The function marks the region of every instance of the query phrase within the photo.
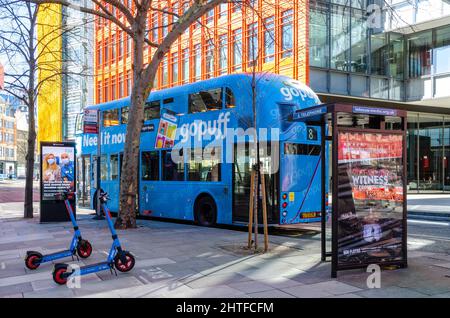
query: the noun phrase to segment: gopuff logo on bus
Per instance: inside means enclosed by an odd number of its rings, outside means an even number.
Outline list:
[[[213,136],[217,138],[225,138],[225,133],[227,129],[227,124],[230,120],[230,115],[229,111],[224,113],[220,113],[218,119],[204,121],[202,120],[196,120],[190,124],[188,123],[184,124],[179,128],[179,132],[181,137],[181,142],[186,142],[192,137],[197,136],[198,139],[200,139],[206,135]]]
[[[294,97],[299,97],[304,101],[308,98],[310,98],[315,100],[317,98],[316,97],[314,93],[310,88],[298,81],[292,80],[287,80],[282,82],[287,87],[282,87],[280,90],[281,94],[284,96],[286,101],[292,101]]]

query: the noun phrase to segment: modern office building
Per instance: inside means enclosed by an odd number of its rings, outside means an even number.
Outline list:
[[[324,102],[340,101],[385,107],[396,107],[408,110],[408,187],[411,192],[439,192],[450,191],[450,175],[448,161],[450,154],[450,56],[450,2],[446,0],[306,0],[298,1],[276,0],[268,1],[255,0],[251,2],[258,13],[233,3],[222,4],[203,17],[179,38],[161,64],[155,83],[157,89],[179,85],[224,74],[240,72],[263,71],[285,74],[309,84]],[[110,22],[98,19],[95,30],[95,102],[103,102],[126,96],[130,93],[132,81],[131,69],[132,59],[130,38]],[[161,10],[153,13],[148,26],[152,41],[158,42],[166,35],[173,16],[163,12],[170,10],[181,13],[186,9],[185,1],[157,1]],[[149,59],[153,49],[147,46],[144,58]],[[125,1],[126,5],[131,6],[133,1]]]
[[[38,77],[43,83],[38,96],[38,140],[47,141],[74,140],[77,127],[77,119],[83,108],[93,103],[93,71],[92,67],[93,63],[92,55],[93,49],[93,17],[89,15],[76,10],[58,5],[46,5],[41,7],[38,16],[38,26],[37,30],[39,55],[38,64],[44,67],[39,68]],[[87,6],[91,5],[91,1],[85,0],[75,0],[70,2],[75,5]]]
[[[0,94],[0,179],[5,179],[16,176],[17,165],[16,142],[17,144],[16,135],[16,121],[15,121],[13,105],[15,99],[6,94]]]

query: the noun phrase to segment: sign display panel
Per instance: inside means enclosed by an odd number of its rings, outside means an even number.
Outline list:
[[[76,164],[75,143],[71,142],[56,143],[48,142],[41,142],[40,152],[41,174],[40,188],[41,222],[69,221],[69,218],[64,203],[64,198],[63,193],[75,191],[76,177]],[[75,198],[71,198],[70,201],[75,213]]]
[[[92,133],[97,134],[98,132],[98,111],[96,110],[91,110],[85,109],[87,110],[84,110],[83,124],[84,124],[83,129],[85,134],[88,133]]]
[[[73,191],[74,187],[75,171],[74,165],[75,159],[75,148],[71,146],[42,146],[41,160],[42,170],[42,200],[55,200],[55,196],[66,191]]]
[[[337,233],[338,237],[338,266],[356,266],[375,263],[400,261],[404,259],[403,250],[403,236],[404,232],[403,223],[404,210],[403,159],[403,134],[357,132],[339,131],[338,136],[338,207],[337,211],[338,229]]]

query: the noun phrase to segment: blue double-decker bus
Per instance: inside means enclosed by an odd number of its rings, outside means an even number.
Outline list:
[[[321,202],[321,156],[320,127],[292,121],[292,114],[297,110],[314,106],[321,103],[315,93],[302,83],[282,75],[268,74],[234,74],[153,92],[149,96],[144,109],[144,122],[140,139],[140,158],[139,171],[121,171],[130,97],[88,107],[89,110],[98,110],[100,115],[101,134],[100,177],[102,190],[108,192],[112,200],[109,205],[112,212],[119,212],[119,186],[121,173],[135,174],[139,181],[138,204],[138,215],[194,221],[201,225],[226,224],[236,224],[248,222],[250,183],[251,170],[256,161],[253,128],[256,119],[260,154],[266,185],[268,219],[270,224],[290,224],[320,220]],[[78,196],[80,205],[95,208],[97,191],[95,180],[95,158],[97,154],[97,134],[83,134],[78,137],[78,144],[82,146],[78,158]],[[253,108],[257,111],[254,117]]]

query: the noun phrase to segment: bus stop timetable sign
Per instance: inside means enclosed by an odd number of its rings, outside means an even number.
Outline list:
[[[323,107],[310,109],[294,112],[293,116],[293,120],[300,120],[308,118],[315,116],[321,115],[327,113],[327,107],[325,106]]]

